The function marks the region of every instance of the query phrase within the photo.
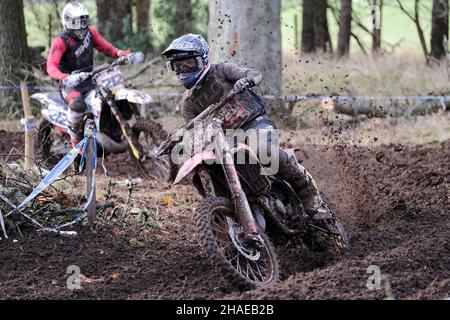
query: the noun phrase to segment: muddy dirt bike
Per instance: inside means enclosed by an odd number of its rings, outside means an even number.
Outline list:
[[[237,92],[232,91],[225,96],[215,105],[210,106],[194,119],[181,127],[161,145],[158,155],[166,155],[183,143],[180,138],[186,130],[193,130],[194,123],[202,123],[203,132],[194,134],[194,137],[203,137],[202,145],[189,152],[189,159],[182,165],[174,182],[178,183],[189,175],[194,185],[203,198],[195,213],[195,218],[199,240],[213,263],[233,286],[242,290],[271,286],[280,280],[281,272],[276,250],[271,240],[283,238],[287,240],[305,236],[319,241],[339,252],[348,247],[347,235],[342,222],[329,202],[325,200],[323,206],[326,212],[320,220],[312,219],[306,214],[301,201],[289,183],[275,176],[261,174],[261,165],[255,153],[246,144],[238,144],[231,147],[226,143],[221,120],[215,117],[217,111],[227,103]],[[237,161],[240,153],[254,160],[242,163]],[[212,152],[210,147],[212,143],[214,147]]]
[[[85,102],[88,110],[83,120],[90,118],[94,120],[99,153],[104,155],[121,153],[129,151],[141,174],[146,178],[157,178],[164,181],[169,181],[173,175],[175,170],[168,157],[154,158],[160,144],[167,136],[161,125],[151,119],[141,117],[139,108],[152,102],[152,98],[146,93],[128,88],[123,75],[118,66],[123,65],[141,63],[144,58],[143,53],[133,53],[127,56],[116,59],[112,64],[106,64],[96,67],[90,72],[81,72],[72,74],[62,82],[62,89],[67,90],[76,86],[90,77],[97,87],[85,96]],[[37,143],[38,157],[44,164],[53,165],[71,149],[68,125],[69,108],[62,98],[60,91],[50,93],[38,93],[30,96],[42,106],[41,113],[43,119],[39,126]]]

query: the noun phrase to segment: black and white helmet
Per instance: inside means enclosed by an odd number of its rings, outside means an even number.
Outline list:
[[[89,12],[85,6],[81,3],[76,1],[67,4],[64,8],[61,17],[63,27],[65,31],[69,32],[72,36],[76,37],[81,40],[85,37],[88,31],[89,23]]]
[[[169,71],[176,73],[177,77],[183,86],[190,89],[197,85],[203,78],[209,70],[210,66],[208,54],[209,54],[209,47],[205,39],[201,35],[188,33],[172,41],[168,48],[162,53],[167,59],[167,66]]]

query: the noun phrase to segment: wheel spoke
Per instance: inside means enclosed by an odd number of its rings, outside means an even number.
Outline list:
[[[211,228],[211,230],[215,231],[215,232],[223,234],[228,235],[228,233],[226,231],[215,228]]]
[[[258,263],[255,262],[256,267],[261,278],[261,281],[264,281],[265,278],[262,274]]]

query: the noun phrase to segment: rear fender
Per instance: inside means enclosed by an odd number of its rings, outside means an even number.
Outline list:
[[[39,102],[43,108],[41,109],[41,113],[42,117],[52,123],[56,126],[67,132],[68,128],[68,117],[69,109],[68,105],[64,103],[62,99],[55,95],[55,93],[37,93],[30,96],[30,98]]]
[[[210,151],[204,151],[204,152],[196,154],[184,163],[179,170],[175,180],[174,183],[175,184],[179,183],[181,181],[193,171],[199,165],[205,161],[209,160],[213,160],[216,159],[214,152]]]
[[[295,152],[302,150],[299,148],[279,148],[283,151],[290,154],[294,154],[295,156]]]

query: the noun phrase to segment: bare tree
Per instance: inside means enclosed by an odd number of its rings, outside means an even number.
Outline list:
[[[123,40],[127,32],[131,30],[132,26],[132,4],[131,0],[97,0],[97,17],[99,30],[111,40],[116,43]]]
[[[341,5],[340,22],[338,40],[338,57],[349,56],[350,40],[351,32],[352,10],[352,0],[341,0]]]
[[[150,20],[150,9],[151,1],[149,0],[135,0],[135,4],[137,15],[137,26],[138,32],[148,34],[149,32]]]
[[[251,1],[229,0],[209,0],[209,16],[208,37],[211,48],[212,60],[218,62],[232,62],[260,70],[263,74],[264,82],[260,85],[262,93],[281,94],[281,39],[280,22],[281,0],[257,0]]]
[[[193,20],[192,5],[191,0],[178,0],[176,4],[176,12],[175,35],[180,36],[184,34],[192,32],[191,23]]]
[[[423,30],[420,23],[420,15],[419,17],[420,8],[419,3],[420,5],[420,0],[413,0],[415,1],[414,8],[414,13],[411,13],[405,8],[400,0],[396,0],[400,8],[414,23],[416,27],[419,37],[423,53],[427,60],[428,62],[428,51],[427,47]]]
[[[318,48],[324,52],[332,52],[332,45],[328,25],[327,11],[328,7],[327,0],[303,0],[303,14],[302,37],[302,51],[305,53],[310,53],[315,52]]]
[[[25,24],[24,15],[23,0],[2,0],[0,3],[0,73],[2,78],[1,85],[6,86],[18,85],[24,80],[25,76],[23,71],[29,67],[29,57]],[[3,87],[0,91],[0,106],[3,107],[10,105],[15,102],[19,101],[20,91],[12,89],[8,90]]]
[[[448,21],[449,17],[448,13],[449,11],[448,0],[433,0],[432,19],[431,44],[431,56],[438,60],[446,58],[446,54],[447,48],[444,47],[444,38],[448,40]]]
[[[303,3],[302,31],[302,52],[307,53],[311,53],[315,52],[316,48],[315,32],[314,13],[314,0],[304,0]]]
[[[373,53],[377,53],[380,51],[381,47],[381,23],[382,19],[381,15],[382,15],[383,0],[372,0],[372,26],[373,24],[372,31],[372,51]]]

